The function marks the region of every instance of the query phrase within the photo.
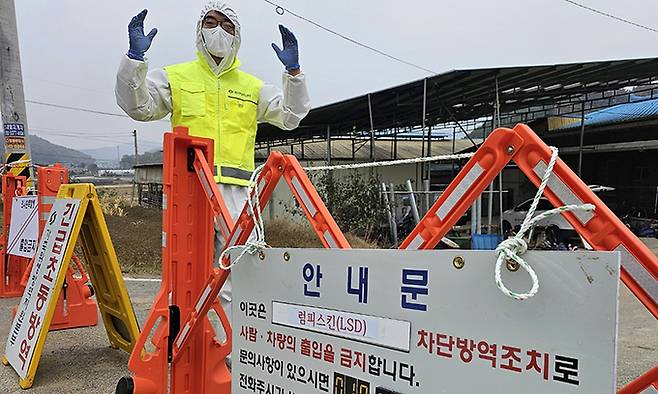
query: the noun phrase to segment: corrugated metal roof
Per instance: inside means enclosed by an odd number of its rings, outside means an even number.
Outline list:
[[[647,84],[658,76],[658,58],[643,58],[579,63],[489,68],[451,71],[313,109],[294,132],[284,132],[272,125],[264,124],[259,125],[258,141],[281,141],[289,139],[307,139],[324,136],[329,125],[332,135],[349,135],[356,131],[368,131],[372,128],[377,131],[420,126],[423,122],[423,107],[426,121],[435,125],[457,121],[470,120],[492,116],[498,90],[502,114],[544,106],[555,106],[567,99],[577,99],[587,94],[618,90],[627,87]]]
[[[331,139],[332,160],[361,162],[369,160],[370,149],[368,140],[356,143],[356,152],[352,161],[352,140],[345,140]],[[279,151],[285,154],[294,154],[301,161],[326,161],[327,145],[326,141],[304,142],[304,153],[302,158],[301,144],[295,144],[294,147],[286,146],[273,147],[270,151]],[[419,140],[403,140],[397,142],[397,159],[409,159],[423,156],[423,142]],[[375,140],[375,160],[393,160],[393,140]],[[432,141],[432,156],[452,154],[453,140],[443,140],[441,141]],[[455,152],[458,153],[474,145],[467,139],[456,139],[455,144]],[[133,168],[146,171],[153,167],[162,167],[163,163],[145,163],[132,166]],[[257,161],[265,161],[268,156],[266,147],[255,150],[255,157]],[[483,140],[480,139],[473,139],[478,146]]]
[[[585,127],[631,122],[641,120],[658,119],[658,99],[647,99],[640,101],[636,101],[617,105],[596,111],[585,115]],[[582,126],[580,118],[569,118],[572,119],[565,124],[560,125],[554,130],[562,130],[574,128]]]
[[[295,144],[292,149],[288,146],[278,146],[271,149],[287,154],[293,154],[300,160],[326,160],[327,152],[327,141],[305,142],[303,157],[300,144]],[[397,159],[405,159],[422,157],[423,143],[419,140],[406,140],[397,142]],[[352,161],[352,140],[331,139],[332,160]],[[391,160],[393,156],[393,140],[375,140],[375,160]],[[451,139],[441,141],[432,141],[432,156],[451,154],[453,143]],[[369,161],[370,144],[368,140],[355,143],[356,150],[354,162]],[[459,152],[473,145],[468,139],[456,139],[455,144],[455,152]],[[265,160],[267,156],[267,149],[256,149],[256,160],[261,161]],[[475,140],[478,145],[482,140]]]

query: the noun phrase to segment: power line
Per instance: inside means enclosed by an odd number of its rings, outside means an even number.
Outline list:
[[[51,141],[55,137],[68,140],[73,139],[77,141],[96,142],[101,143],[107,146],[114,146],[118,144],[123,144],[128,145],[130,141],[128,139],[122,140],[97,138],[88,138],[76,136],[47,135],[45,134],[35,133],[35,135],[39,136],[44,139]]]
[[[125,130],[98,131],[86,130],[80,130],[60,129],[56,129],[45,127],[36,126],[30,130],[38,131],[46,133],[54,133],[65,134],[90,136],[120,137],[130,137],[131,133]]]
[[[119,134],[107,133],[106,134],[82,132],[70,131],[63,131],[48,129],[44,129],[32,128],[31,131],[39,132],[51,135],[69,136],[85,138],[88,137],[93,138],[95,137],[111,139],[116,138],[129,138],[129,135],[126,133]]]
[[[67,131],[47,130],[34,128],[30,130],[32,131],[46,135],[60,136],[82,138],[91,138],[112,139],[123,138],[128,139],[130,138],[129,134],[114,134],[110,133],[104,134],[98,134],[83,132]]]
[[[28,103],[50,107],[83,112],[103,115],[117,117],[127,118],[132,119],[128,115],[97,110],[90,109],[78,107],[70,106],[63,105],[51,103],[32,100],[26,99],[25,102]],[[165,122],[169,122],[166,120],[162,119],[157,121]]]
[[[393,60],[432,74],[438,74],[437,72],[405,60],[368,45],[363,43],[322,25],[299,14],[269,0],[262,0],[265,2],[275,7],[277,14],[282,15],[287,12],[297,18],[302,20],[343,39],[354,44],[386,57]]]
[[[129,134],[123,134],[107,133],[103,134],[99,133],[91,133],[83,131],[78,132],[76,131],[62,131],[49,129],[45,129],[31,128],[32,131],[46,133],[54,135],[73,136],[77,136],[84,137],[88,136],[95,137],[120,138],[129,138]]]
[[[77,156],[69,154],[61,154],[55,153],[41,152],[36,156],[39,156],[39,158],[65,158],[81,160],[95,160],[94,158],[81,152],[81,156]],[[34,157],[34,153],[33,151],[33,155]]]
[[[100,135],[87,134],[85,131],[78,134],[74,134],[70,133],[51,130],[30,129],[35,135],[48,140],[49,137],[58,137],[89,141],[89,140],[101,142],[113,145],[108,145],[105,147],[114,146],[118,143],[121,145],[130,145],[132,137],[128,134],[124,135],[117,135],[104,137]],[[157,142],[143,139],[138,142],[144,146],[160,148],[162,146],[162,142]],[[94,147],[89,149],[95,149]]]
[[[115,144],[121,142],[126,143],[130,142],[128,136],[115,137],[109,138],[111,137],[91,136],[80,135],[68,134],[52,133],[36,130],[32,130],[35,134],[47,137],[57,137],[70,138],[82,140],[90,140],[110,142]]]
[[[107,96],[109,91],[105,91],[78,86],[66,83],[55,81],[48,80],[27,75],[24,75],[24,78],[28,80],[34,80],[49,84],[76,89],[83,91],[92,92],[100,95]]]
[[[139,140],[139,143],[143,145],[144,144],[151,145],[149,146],[156,147],[162,147],[164,143],[160,142],[156,142],[149,140],[145,140],[141,139],[143,140]]]
[[[31,128],[30,131],[46,136],[55,136],[68,137],[82,139],[89,139],[108,140],[111,142],[121,142],[116,139],[124,139],[131,143],[132,137],[130,133],[122,131],[116,132],[99,132],[79,131],[59,130],[43,128]],[[140,139],[139,142],[143,144],[148,144],[162,146],[162,141],[157,142],[152,140]]]
[[[128,117],[127,115],[121,114],[102,111],[83,108],[63,105],[38,101],[26,99],[25,102],[28,103],[45,106],[57,108],[77,111],[98,114],[119,117]]]
[[[40,130],[32,129],[35,135],[39,136],[46,139],[54,137],[59,137],[67,139],[83,140],[88,141],[96,141],[111,144],[122,143],[129,143],[129,137],[126,136],[125,139],[120,139],[121,137],[112,138],[108,137],[94,136],[76,135],[72,134],[57,133],[45,132]]]
[[[572,0],[562,0],[568,3],[581,8],[595,13],[618,21],[624,23],[655,33],[658,33],[658,29],[643,25],[615,15],[599,10],[577,2]]]

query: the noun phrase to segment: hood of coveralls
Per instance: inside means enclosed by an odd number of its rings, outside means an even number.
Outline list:
[[[233,66],[237,67],[239,63],[237,55],[241,43],[240,26],[236,12],[224,1],[219,0],[214,0],[208,2],[203,8],[197,23],[196,34],[196,48],[200,55],[206,62],[216,75],[218,75]],[[218,66],[206,48],[202,33],[203,21],[208,12],[214,10],[220,12],[228,18],[235,26],[235,34],[232,47],[229,55],[222,59]]]

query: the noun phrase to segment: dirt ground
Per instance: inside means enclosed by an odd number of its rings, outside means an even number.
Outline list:
[[[161,245],[162,211],[152,208],[133,207],[125,209],[125,216],[106,215],[106,221],[122,270],[126,274],[141,276],[158,275],[161,271]],[[268,243],[273,247],[323,247],[308,223],[300,224],[277,220],[266,224],[266,231]],[[378,246],[349,233],[345,235],[352,247],[357,248],[374,248]]]
[[[134,207],[126,207],[124,216],[106,215],[106,222],[120,264],[124,273],[135,275],[158,275],[161,271],[162,225],[162,211],[154,208]]]
[[[108,229],[123,273],[135,276],[158,276],[161,271],[161,251],[162,211],[158,209],[131,205],[131,188],[120,185],[116,188],[98,188],[100,201],[103,208]],[[273,247],[322,247],[321,243],[307,222],[291,222],[283,220],[276,220],[265,224],[268,243]],[[377,244],[363,239],[347,232],[346,237],[353,248],[376,248]],[[0,226],[2,223],[2,211],[0,203]]]
[[[161,271],[161,245],[162,211],[154,208],[135,207],[123,206],[121,215],[106,215],[106,221],[117,255],[123,273],[139,276],[159,275]],[[301,223],[293,223],[282,220],[276,220],[266,224],[267,241],[273,247],[322,247],[321,243],[307,222]],[[377,245],[352,234],[348,233],[346,237],[353,248],[376,248]]]

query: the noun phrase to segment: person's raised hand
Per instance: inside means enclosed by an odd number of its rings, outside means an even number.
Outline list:
[[[128,26],[129,44],[129,50],[127,54],[128,57],[135,60],[143,61],[145,54],[150,47],[153,40],[157,33],[157,29],[153,28],[146,36],[144,33],[144,21],[148,11],[145,9],[133,17]]]
[[[298,73],[300,68],[299,62],[298,45],[297,39],[291,31],[282,25],[279,25],[279,29],[282,37],[283,49],[282,49],[274,43],[272,43],[272,47],[279,59],[284,65],[286,69],[289,73]]]

